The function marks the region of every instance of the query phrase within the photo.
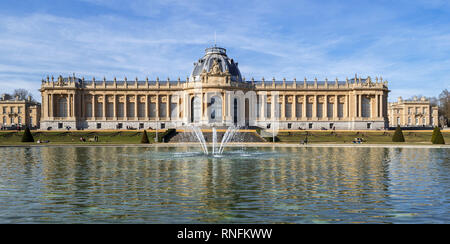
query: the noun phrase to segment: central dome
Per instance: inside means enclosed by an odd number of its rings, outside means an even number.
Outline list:
[[[238,63],[235,63],[233,59],[229,59],[226,53],[226,49],[219,47],[205,48],[205,54],[199,61],[194,63],[194,68],[191,74],[190,80],[200,81],[200,75],[203,71],[210,72],[212,67],[213,67],[214,61],[218,62],[221,72],[225,72],[227,71],[230,73],[232,81],[242,81],[241,74],[238,67]]]

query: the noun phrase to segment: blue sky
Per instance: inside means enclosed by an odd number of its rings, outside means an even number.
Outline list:
[[[238,61],[241,72],[247,79],[276,78],[280,80],[285,77],[289,80],[307,78],[312,81],[316,76],[319,80],[352,77],[356,74],[363,76],[380,76],[389,81],[390,94],[389,100],[395,100],[399,95],[405,98],[417,95],[436,96],[444,89],[450,89],[450,1],[443,0],[347,1],[322,0],[318,1],[248,1],[242,1],[110,0],[76,0],[72,1],[56,0],[1,0],[0,8],[0,93],[11,92],[17,88],[28,88],[40,101],[39,89],[42,77],[74,74],[88,78],[107,79],[128,77],[172,79],[185,78],[190,74],[194,62],[202,56],[205,48],[214,44],[214,33],[217,32],[217,44],[227,49],[228,55]]]

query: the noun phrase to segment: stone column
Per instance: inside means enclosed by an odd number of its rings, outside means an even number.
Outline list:
[[[106,120],[107,114],[107,97],[105,93],[103,96],[103,115],[102,113],[103,120]]]
[[[94,121],[96,118],[96,109],[95,102],[96,104],[95,98],[95,94],[92,94],[92,117]]]
[[[345,115],[344,115],[347,119],[350,118],[350,106],[349,108],[350,101],[350,97],[351,96],[347,95],[345,97]]]
[[[169,95],[167,95],[166,110],[166,118],[169,122],[171,117],[170,112],[170,106],[171,102],[170,100],[171,96]]]
[[[117,120],[117,96],[115,93],[113,96],[114,101],[113,99],[113,116],[114,120]]]
[[[335,99],[333,115],[333,119],[335,119],[339,118],[339,110],[338,112],[339,105],[339,101],[338,97],[339,99],[338,95],[335,95]]]
[[[305,121],[307,117],[306,111],[307,109],[307,96],[305,95],[303,96],[302,111],[302,117]]]
[[[290,108],[292,108],[291,113],[292,117],[291,115],[291,119],[296,120],[298,120],[296,112],[297,108],[296,110],[297,102],[297,96],[295,95],[293,95],[292,103],[292,107]]]
[[[71,116],[71,94],[69,94],[71,93],[67,94],[67,111],[66,118],[72,117]]]
[[[145,95],[145,113],[144,117],[145,115],[145,120],[149,120],[149,112],[148,114],[149,108],[149,102],[148,104],[149,96],[147,95]]]
[[[127,96],[128,98],[127,94],[124,94],[124,120],[126,120],[127,122],[128,118],[128,105]]]
[[[138,110],[139,98],[138,94],[135,94],[134,97],[135,97],[134,110],[135,110],[134,117],[135,120],[138,120],[139,115],[138,111],[139,112]]]
[[[75,103],[76,97],[74,92],[72,95],[72,118],[75,119],[77,115],[76,110]]]
[[[315,119],[313,120],[317,120],[317,95],[312,96],[314,97],[312,108],[312,117]]]
[[[378,117],[381,118],[383,117],[383,106],[382,95],[378,95],[379,99],[378,108]]]
[[[322,106],[324,106],[324,108],[322,110],[324,114],[323,115],[324,118],[328,118],[328,95],[324,95],[324,102]]]
[[[358,117],[362,117],[362,96],[360,93],[358,100]]]
[[[160,117],[159,104],[159,95],[156,95],[156,115],[155,113],[156,117],[156,121],[159,121]]]
[[[280,116],[280,120],[286,120],[286,97],[285,95],[281,95],[282,100],[281,107]]]

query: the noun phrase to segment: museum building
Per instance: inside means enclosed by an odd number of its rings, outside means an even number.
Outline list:
[[[244,127],[253,127],[285,129],[331,129],[354,130],[368,129],[372,130],[388,128],[388,92],[387,82],[380,78],[373,79],[357,77],[343,80],[297,80],[275,79],[247,80],[242,77],[237,62],[227,56],[226,49],[214,46],[206,49],[204,56],[194,63],[192,74],[184,80],[158,80],[140,79],[107,80],[85,79],[74,76],[42,79],[41,89],[42,101],[41,130],[80,129],[119,129],[178,128],[188,125],[196,125],[204,127],[238,125]]]

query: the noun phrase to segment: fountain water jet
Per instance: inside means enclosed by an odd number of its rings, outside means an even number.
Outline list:
[[[230,126],[226,131],[221,141],[220,146],[218,145],[217,138],[217,131],[215,127],[212,128],[212,155],[219,155],[223,153],[224,149],[229,142],[233,139],[239,130],[240,127],[234,126]],[[188,126],[189,130],[194,137],[200,144],[202,148],[204,154],[208,155],[209,153],[203,133],[199,127],[197,126],[191,125],[193,126]]]

